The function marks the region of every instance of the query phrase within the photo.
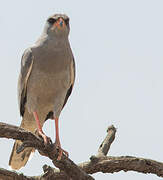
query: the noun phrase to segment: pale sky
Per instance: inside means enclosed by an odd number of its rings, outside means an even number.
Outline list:
[[[17,81],[20,68],[21,57],[24,50],[35,42],[42,32],[47,17],[55,13],[66,13],[70,18],[71,31],[70,36],[70,40],[76,63],[76,79],[74,88],[71,96],[60,117],[60,134],[62,147],[69,152],[71,158],[76,164],[88,160],[90,156],[96,154],[99,146],[106,134],[106,130],[109,125],[114,124],[117,129],[116,139],[112,145],[109,154],[113,156],[122,156],[127,155],[148,158],[163,162],[163,134],[162,130],[163,126],[163,40],[163,0],[104,0],[99,1],[89,0],[76,1],[70,0],[61,0],[57,1],[47,0],[46,1],[32,0],[25,1],[19,0],[15,1],[7,0],[1,2],[0,11],[0,37],[1,41],[0,45],[1,49],[0,54],[0,80],[1,84],[0,95],[0,105],[1,109],[0,118],[2,122],[19,125],[21,121],[17,100]],[[134,172],[121,172],[112,174],[104,174],[100,173],[93,175],[97,180],[115,180],[119,179],[134,180],[140,179],[147,180],[161,180],[155,175],[146,175]],[[47,164],[53,166],[50,160],[41,156],[36,152],[31,161],[21,170],[24,174],[34,176],[42,173],[42,165]],[[0,167],[4,168],[8,168],[8,161],[14,140],[1,139],[0,143],[1,151],[1,159]],[[44,127],[45,133],[55,140],[54,122],[49,120]]]

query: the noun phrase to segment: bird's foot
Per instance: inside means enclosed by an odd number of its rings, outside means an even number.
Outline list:
[[[61,160],[62,156],[63,152],[67,158],[69,156],[68,152],[62,149],[60,143],[55,142],[55,146],[57,147],[59,151],[57,160]]]
[[[45,135],[43,131],[38,131],[38,135],[42,137],[44,141],[44,145],[47,145],[48,143],[51,144],[52,143],[51,139],[47,136]]]

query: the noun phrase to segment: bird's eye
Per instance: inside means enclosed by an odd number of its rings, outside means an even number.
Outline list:
[[[48,21],[50,24],[53,24],[57,21],[53,18],[49,18]]]
[[[69,23],[69,19],[65,19],[65,24],[68,25]]]

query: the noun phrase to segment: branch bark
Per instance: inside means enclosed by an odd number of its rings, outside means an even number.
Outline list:
[[[23,142],[23,146],[21,148],[22,151],[25,147],[33,147],[38,150],[40,154],[48,157],[52,160],[53,164],[66,174],[66,176],[67,176],[73,180],[79,179],[80,180],[91,180],[95,179],[87,174],[76,165],[73,161],[68,158],[63,154],[61,160],[58,161],[57,159],[58,155],[58,149],[56,149],[55,144],[49,144],[45,146],[43,140],[30,132],[16,126],[11,125],[3,123],[0,123],[0,137],[3,138],[10,138],[20,140]]]
[[[29,147],[33,147],[37,149],[41,154],[49,157],[52,161],[54,165],[60,169],[60,170],[44,165],[43,169],[45,173],[39,176],[28,177],[13,171],[9,171],[4,169],[0,169],[0,179],[13,180],[17,179],[26,180],[49,180],[53,178],[57,180],[65,180],[78,179],[84,180],[88,179],[92,180],[94,178],[87,174],[93,174],[99,172],[107,173],[111,173],[118,172],[122,170],[126,172],[127,171],[134,171],[144,173],[151,173],[161,177],[163,177],[163,163],[148,159],[141,158],[129,156],[124,156],[116,157],[106,156],[115,137],[116,131],[115,127],[111,126],[108,128],[106,137],[100,146],[98,152],[96,156],[91,156],[90,161],[82,163],[77,165],[71,160],[64,155],[60,161],[57,161],[58,150],[56,149],[54,144],[52,144],[45,146],[41,138],[38,137],[30,132],[16,126],[9,125],[4,123],[0,123],[0,138],[9,138],[21,140],[24,144],[22,148]]]
[[[98,150],[97,158],[98,157],[103,156],[106,156],[107,155],[111,145],[115,138],[116,130],[116,128],[112,125],[108,127],[107,131],[107,135],[104,140],[101,144]]]

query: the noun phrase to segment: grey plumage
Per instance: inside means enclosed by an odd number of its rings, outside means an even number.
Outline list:
[[[35,120],[32,114],[35,110],[38,114],[41,126],[43,126],[48,114],[53,115],[54,118],[58,118],[71,93],[73,86],[75,78],[75,65],[73,55],[70,46],[68,38],[69,30],[69,18],[65,15],[57,14],[48,18],[43,32],[41,36],[36,43],[25,51],[22,57],[21,64],[21,70],[18,83],[18,98],[20,113],[23,118],[22,119],[21,127],[22,127],[34,133],[37,128]],[[16,153],[16,149],[21,143],[20,141],[16,141],[10,158],[9,165],[14,169],[19,169],[27,163],[30,153],[35,150],[31,148],[27,148],[19,154]],[[63,25],[60,22],[60,26],[53,24],[59,19],[57,18],[62,18],[66,28],[62,28]]]

